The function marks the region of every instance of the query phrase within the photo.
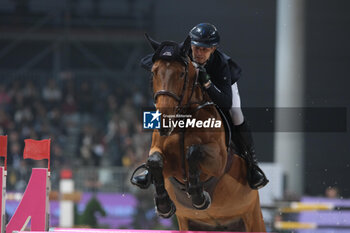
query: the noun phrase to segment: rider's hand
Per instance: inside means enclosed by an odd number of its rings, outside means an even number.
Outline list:
[[[203,86],[207,87],[210,82],[210,78],[209,73],[208,75],[204,67],[199,66],[198,69],[198,82]]]

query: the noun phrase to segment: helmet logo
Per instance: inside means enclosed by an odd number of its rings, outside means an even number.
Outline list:
[[[172,53],[169,51],[167,51],[163,53],[162,56],[172,56]]]

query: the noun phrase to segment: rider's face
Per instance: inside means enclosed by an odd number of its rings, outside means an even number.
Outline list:
[[[210,47],[210,48],[195,46],[196,45],[191,45],[192,51],[192,56],[195,62],[200,63],[198,64],[203,64],[209,59],[211,54],[215,51],[216,47]]]

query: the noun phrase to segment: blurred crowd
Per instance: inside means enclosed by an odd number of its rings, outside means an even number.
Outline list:
[[[147,156],[151,138],[151,134],[142,132],[142,107],[149,106],[149,89],[130,85],[128,81],[119,84],[114,80],[102,79],[94,80],[76,79],[71,77],[64,79],[48,79],[42,80],[26,79],[3,83],[0,83],[0,135],[8,135],[8,190],[23,191],[26,185],[26,181],[30,174],[32,167],[46,167],[45,161],[23,160],[24,139],[30,138],[38,140],[51,138],[51,167],[54,172],[66,167],[73,168],[80,166],[116,166],[133,167],[143,162]]]

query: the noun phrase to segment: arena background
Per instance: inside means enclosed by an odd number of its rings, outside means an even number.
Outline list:
[[[39,139],[49,135],[53,140],[53,170],[64,167],[81,169],[83,176],[86,166],[96,166],[102,169],[107,165],[121,166],[119,170],[125,177],[116,179],[125,182],[128,173],[137,163],[141,163],[147,154],[150,134],[140,131],[140,108],[151,104],[148,73],[139,66],[139,60],[151,50],[144,40],[143,33],[147,32],[156,39],[182,41],[193,26],[200,22],[210,22],[216,25],[222,38],[220,48],[243,67],[243,78],[238,82],[243,107],[254,108],[273,107],[275,102],[276,1],[260,0],[188,1],[162,0],[144,1],[140,0],[126,1],[99,0],[83,1],[5,0],[0,2],[0,93],[16,96],[17,91],[26,89],[28,81],[33,82],[37,93],[28,98],[29,94],[6,101],[0,102],[0,133],[12,136],[9,143],[23,149],[23,138],[31,137]],[[350,1],[306,0],[305,5],[305,76],[304,107],[343,107],[348,111],[350,96],[349,90],[350,38]],[[306,132],[303,136],[305,144],[304,165],[304,195],[323,196],[327,187],[332,186],[339,188],[340,195],[345,198],[350,197],[350,188],[347,179],[350,175],[350,136],[347,126],[345,132]],[[257,153],[260,162],[274,162],[273,148],[274,132],[254,132]],[[22,166],[28,169],[32,163],[20,164],[17,157],[21,150],[13,146],[9,155],[9,167],[17,171]],[[42,96],[49,82],[54,82],[62,96],[52,101]],[[70,109],[66,96],[70,89],[70,84],[74,86],[75,109]],[[77,180],[77,187],[89,189],[99,188],[101,184],[88,184],[82,180]],[[112,182],[111,191],[130,188],[128,184]],[[21,185],[15,182],[8,186],[21,191]],[[247,115],[252,119],[252,129],[259,118]],[[21,174],[14,173],[17,181],[21,181]],[[331,119],[327,124],[335,124]],[[45,123],[40,123],[40,116]],[[69,113],[71,117],[63,117]],[[27,112],[30,116],[26,119]]]

